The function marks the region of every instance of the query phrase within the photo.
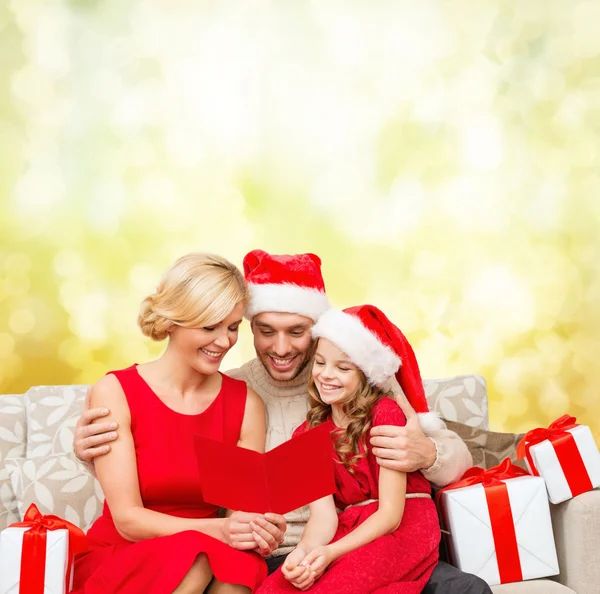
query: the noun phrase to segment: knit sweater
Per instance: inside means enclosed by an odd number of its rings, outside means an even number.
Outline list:
[[[309,399],[307,384],[311,368],[309,364],[296,378],[289,381],[277,381],[270,376],[260,360],[256,357],[239,368],[226,372],[229,376],[245,381],[264,401],[266,411],[267,425],[266,452],[291,439],[294,431],[306,418],[309,406]],[[445,428],[430,437],[436,446],[437,456],[435,463],[431,468],[422,471],[424,476],[436,486],[442,487],[458,480],[467,469],[472,466],[472,458],[466,446],[456,433]],[[285,515],[287,527],[283,543],[272,555],[277,556],[289,553],[299,542],[309,516],[308,505]]]

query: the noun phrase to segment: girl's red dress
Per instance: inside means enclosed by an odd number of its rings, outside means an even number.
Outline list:
[[[346,594],[419,594],[427,583],[438,560],[438,547],[440,539],[440,530],[435,504],[430,498],[407,498],[401,524],[397,530],[351,552],[335,560],[307,592],[317,594],[338,592]],[[352,475],[341,462],[335,464],[335,471],[337,491],[334,496],[336,507],[343,510],[339,515],[339,525],[333,541],[337,541],[361,524],[378,509],[378,502],[360,506],[346,507],[371,499],[378,499],[379,466],[369,447],[368,455],[357,462]],[[373,426],[384,425],[404,426],[407,420],[394,400],[384,397],[373,408]],[[300,592],[285,579],[279,568],[275,573],[268,577],[259,589],[257,594],[294,593]],[[407,474],[407,493],[430,493],[430,485],[420,472]],[[306,422],[294,432],[295,437],[308,429]],[[332,431],[337,428],[329,418]],[[334,450],[334,458],[339,462],[339,457]],[[369,444],[370,431],[366,439]]]
[[[236,445],[239,439],[245,408],[247,388],[245,383],[222,374],[222,389],[209,407],[199,415],[187,415],[175,412],[163,403],[142,378],[135,365],[124,370],[113,372],[123,388],[131,414],[131,429],[135,445],[139,484],[144,507],[159,512],[183,518],[216,518],[218,508],[203,501],[193,438],[195,434]],[[168,536],[152,538],[134,543],[125,539],[117,532],[108,506],[105,502],[102,514],[88,531],[88,552],[76,559],[73,594],[141,593],[148,594],[170,594],[186,575],[198,554],[205,553],[214,575],[221,582],[245,585],[253,591],[267,574],[265,561],[256,553],[239,551],[212,537],[194,530],[189,530]]]

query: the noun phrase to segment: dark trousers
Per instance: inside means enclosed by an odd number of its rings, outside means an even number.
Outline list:
[[[474,575],[463,572],[457,568],[441,560],[434,570],[429,581],[422,592],[422,594],[492,594],[490,587],[485,581]]]
[[[268,573],[269,575],[278,569],[284,562],[287,557],[287,554],[282,555],[265,559],[268,569]]]

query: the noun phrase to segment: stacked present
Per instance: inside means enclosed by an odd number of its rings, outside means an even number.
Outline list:
[[[0,594],[66,594],[70,591],[72,576],[73,555],[86,551],[86,536],[78,527],[54,515],[42,515],[33,503],[25,514],[24,521],[13,524],[0,533]]]
[[[527,466],[531,474],[542,477],[545,481],[550,501],[556,504],[600,486],[600,455],[589,427],[576,424],[576,418],[564,414],[547,428],[538,428],[528,432],[519,444],[517,454],[519,459],[525,458]]]
[[[526,434],[518,447],[518,458],[525,458],[530,472],[514,465],[507,458],[499,465],[487,470],[475,467],[467,471],[460,481],[441,490],[438,494],[442,518],[449,535],[448,544],[453,563],[463,571],[478,575],[490,585],[519,581],[556,575],[559,571],[548,501],[558,503],[600,486],[600,454],[588,427],[576,424],[575,418],[565,415],[546,428],[534,429]]]

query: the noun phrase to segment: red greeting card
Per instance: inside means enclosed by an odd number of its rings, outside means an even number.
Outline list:
[[[194,435],[204,501],[232,510],[262,513],[271,512],[284,514],[336,491],[330,429],[327,425],[320,425],[264,454]]]

